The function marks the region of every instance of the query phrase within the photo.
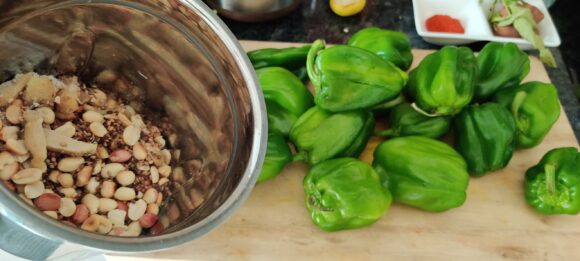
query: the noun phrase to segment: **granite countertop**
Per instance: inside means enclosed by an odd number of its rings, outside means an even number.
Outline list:
[[[323,38],[330,43],[344,43],[358,30],[365,27],[374,26],[405,32],[409,37],[414,48],[429,49],[436,49],[441,47],[426,42],[416,33],[414,19],[412,1],[406,0],[367,0],[367,6],[359,15],[344,18],[337,16],[330,10],[327,0],[306,0],[297,10],[286,16],[273,21],[261,23],[246,23],[238,22],[224,18],[224,20],[239,40],[247,40],[277,41],[294,42],[311,42],[319,38]],[[558,68],[547,70],[552,81],[558,88],[561,101],[574,129],[576,136],[580,141],[580,107],[578,99],[573,93],[573,85],[559,48],[551,48],[558,64]],[[482,42],[469,45],[473,50],[480,50],[484,44]]]

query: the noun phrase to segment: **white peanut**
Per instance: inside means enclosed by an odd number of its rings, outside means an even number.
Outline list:
[[[42,118],[44,123],[49,124],[50,124],[54,123],[55,119],[55,114],[53,110],[47,107],[42,107],[35,110],[35,111],[39,113],[39,114]]]
[[[60,187],[59,192],[62,193],[65,197],[73,199],[77,197],[78,195],[78,194],[75,188],[69,187],[71,188],[61,188]]]
[[[18,155],[24,155],[28,154],[28,150],[25,145],[25,144],[23,140],[21,140],[10,139],[6,141],[6,149],[11,152]]]
[[[152,182],[153,183],[155,184],[159,182],[160,176],[159,178],[159,173],[158,169],[154,166],[151,166],[150,171],[150,178]]]
[[[57,179],[59,184],[63,187],[66,188],[70,188],[74,186],[74,179],[72,175],[68,173],[64,173],[64,174],[59,175]]]
[[[42,181],[38,181],[33,183],[25,185],[24,189],[24,193],[28,199],[34,199],[44,194],[45,187],[43,182]]]
[[[106,234],[110,232],[112,230],[113,226],[112,222],[108,219],[106,217],[102,216],[99,215],[100,222],[99,225],[97,232],[101,234]]]
[[[42,170],[34,168],[29,168],[20,171],[13,175],[11,179],[15,184],[20,185],[30,184],[41,180],[42,178]]]
[[[105,198],[111,198],[114,196],[116,187],[116,183],[110,180],[107,180],[102,183],[102,184],[100,192],[101,196]]]
[[[117,201],[114,200],[109,198],[100,198],[99,201],[99,212],[102,213],[106,213],[117,208]]]
[[[91,194],[87,194],[82,198],[81,203],[84,205],[89,209],[89,213],[94,214],[95,214],[98,212],[99,206],[100,201],[99,200],[95,195]]]
[[[122,163],[126,162],[130,160],[132,156],[130,152],[126,150],[122,149],[118,149],[110,153],[110,157],[111,162]]]
[[[77,177],[76,186],[79,187],[83,187],[87,185],[91,177],[93,169],[93,167],[89,166],[85,166],[77,173]]]
[[[64,217],[72,217],[76,210],[76,205],[72,199],[70,198],[62,198],[60,207],[58,210],[60,214]]]
[[[147,152],[144,147],[141,143],[136,143],[133,147],[133,157],[138,160],[142,160],[146,159],[147,155]]]
[[[109,163],[104,166],[101,171],[101,176],[104,178],[115,178],[118,173],[126,169],[125,166],[119,163]]]
[[[126,127],[123,133],[123,140],[127,145],[132,146],[136,144],[139,141],[141,133],[141,129],[133,125],[129,125],[131,126]]]
[[[158,168],[158,169],[160,176],[166,178],[170,176],[172,171],[171,167],[167,165],[164,165]]]
[[[151,204],[156,202],[159,193],[158,192],[155,188],[149,188],[145,193],[143,197],[143,199],[146,203]]]
[[[116,177],[117,182],[123,186],[127,186],[133,184],[136,178],[134,172],[127,170],[126,170],[118,173]]]
[[[20,130],[20,128],[16,126],[4,126],[0,132],[0,140],[1,140],[5,142],[12,139],[14,140],[18,139],[18,133]]]
[[[109,211],[107,214],[108,219],[116,226],[124,226],[127,213],[126,211],[118,209],[116,209]]]
[[[104,122],[104,118],[103,115],[95,111],[86,111],[82,116],[83,120],[90,123],[99,122]]]
[[[56,132],[59,134],[70,138],[74,136],[76,132],[76,128],[74,124],[73,123],[69,121],[54,130]]]
[[[149,213],[157,215],[159,214],[159,206],[156,204],[148,204],[146,213]]]
[[[102,137],[106,136],[108,132],[104,125],[100,122],[92,122],[89,126],[90,131],[96,136],[98,137]]]
[[[89,181],[87,185],[85,187],[86,191],[92,194],[96,194],[97,190],[97,189],[100,185],[100,182],[94,177],[92,177]]]
[[[57,166],[58,169],[63,172],[72,172],[78,169],[85,162],[84,158],[80,157],[70,157],[68,158],[64,158],[60,160]]]
[[[99,215],[92,215],[84,221],[81,226],[81,229],[91,232],[97,232],[97,231],[99,228],[101,219],[97,216]]]
[[[136,193],[134,189],[126,187],[120,187],[115,191],[114,198],[121,201],[129,201],[134,199],[136,195]]]
[[[144,200],[140,199],[134,203],[130,203],[128,206],[128,218],[134,221],[138,221],[145,213],[147,209],[147,204]]]

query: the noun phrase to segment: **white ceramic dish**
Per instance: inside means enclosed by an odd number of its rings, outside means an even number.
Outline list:
[[[483,0],[481,4],[479,0],[413,0],[415,24],[417,32],[427,42],[440,45],[456,45],[467,44],[479,41],[512,42],[515,43],[523,49],[532,49],[533,47],[529,42],[521,38],[501,37],[494,35],[487,19],[489,15],[493,0]],[[538,24],[540,33],[547,47],[557,47],[561,44],[561,40],[556,28],[543,0],[526,0],[526,2],[535,6],[545,15],[544,19]],[[464,34],[445,33],[433,32],[427,31],[425,23],[428,18],[437,14],[448,15],[460,20],[465,30]]]

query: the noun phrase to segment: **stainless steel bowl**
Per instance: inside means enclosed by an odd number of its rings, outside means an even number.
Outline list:
[[[296,9],[304,0],[204,0],[211,7],[217,10],[223,16],[236,20],[246,22],[259,22],[272,20],[285,15]]]
[[[8,80],[17,73],[32,71],[61,75],[76,75],[87,84],[96,83],[136,104],[143,102],[142,110],[165,111],[175,124],[180,135],[178,146],[182,151],[182,161],[178,164],[185,169],[185,174],[172,189],[174,198],[160,214],[160,218],[167,218],[171,224],[163,234],[136,238],[122,238],[89,233],[58,222],[29,206],[16,195],[0,184],[0,247],[18,255],[38,259],[61,242],[71,242],[95,249],[117,252],[137,252],[161,250],[179,245],[204,235],[223,222],[241,205],[253,187],[259,173],[265,152],[266,131],[265,108],[253,69],[239,43],[216,15],[199,0],[0,0],[0,81]]]

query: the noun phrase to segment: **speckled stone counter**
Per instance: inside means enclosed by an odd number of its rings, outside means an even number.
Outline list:
[[[404,32],[410,37],[413,48],[436,49],[441,47],[426,42],[417,34],[414,22],[412,0],[367,0],[367,6],[363,12],[355,16],[343,18],[336,15],[329,9],[327,0],[305,0],[302,6],[289,15],[273,21],[261,23],[242,23],[227,19],[223,19],[236,36],[242,40],[284,41],[289,42],[311,42],[319,38],[323,38],[330,43],[344,43],[358,30],[365,27],[375,26]],[[561,101],[574,128],[577,138],[580,139],[580,106],[577,98],[573,93],[571,80],[559,49],[555,48],[553,52],[558,64],[558,69],[547,69],[553,83],[558,87]],[[479,50],[485,44],[481,42],[469,45],[473,50]]]

